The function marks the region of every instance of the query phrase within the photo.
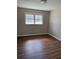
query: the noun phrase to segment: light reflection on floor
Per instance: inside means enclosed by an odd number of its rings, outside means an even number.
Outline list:
[[[42,53],[43,49],[43,42],[40,40],[31,40],[27,41],[27,43],[25,44],[26,56],[27,54],[28,58],[31,58],[31,53],[32,55],[32,56],[36,56],[38,55],[34,54],[36,52],[37,53],[41,52],[39,53]],[[40,57],[42,59],[43,58],[42,54]],[[37,58],[38,58],[39,57],[37,57]],[[36,58],[36,57],[35,57],[35,58]]]

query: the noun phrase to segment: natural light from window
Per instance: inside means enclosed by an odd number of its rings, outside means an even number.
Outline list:
[[[43,15],[36,15],[30,14],[26,14],[25,17],[25,24],[43,24]]]

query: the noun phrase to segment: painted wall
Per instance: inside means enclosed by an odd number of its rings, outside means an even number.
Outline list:
[[[61,40],[61,6],[59,5],[58,7],[51,11],[50,16],[50,20],[49,25],[50,23],[50,29],[49,30],[50,34],[54,36],[60,40]]]
[[[47,33],[49,32],[49,27],[48,29],[49,25],[49,13],[51,13],[47,11],[35,10],[22,8],[17,8],[17,34],[20,35],[25,35],[34,34]],[[44,21],[43,25],[26,25],[25,22],[25,14],[42,14],[43,16],[43,23]]]

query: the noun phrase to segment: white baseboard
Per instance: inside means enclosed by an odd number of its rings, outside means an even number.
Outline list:
[[[17,35],[17,37],[28,36],[36,35],[40,35],[49,34],[47,33],[36,33],[38,34],[34,34],[22,35]]]
[[[43,35],[48,34],[53,37],[54,37],[58,40],[61,41],[61,39],[49,33],[36,33],[38,34],[34,34],[22,35],[17,35],[17,37],[27,36],[38,35]]]
[[[56,38],[57,40],[61,41],[61,39],[49,33],[49,35]]]

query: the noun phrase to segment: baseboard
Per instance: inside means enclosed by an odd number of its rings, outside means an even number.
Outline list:
[[[49,33],[49,35],[56,38],[57,40],[61,41],[61,39]]]
[[[49,33],[36,33],[38,34],[34,34],[22,35],[17,35],[17,37],[29,36],[36,35],[43,35],[48,34],[53,37],[60,41],[61,41],[61,39]]]
[[[36,33],[38,34],[34,34],[22,35],[17,35],[17,37],[27,36],[38,35],[44,35],[49,33]]]

